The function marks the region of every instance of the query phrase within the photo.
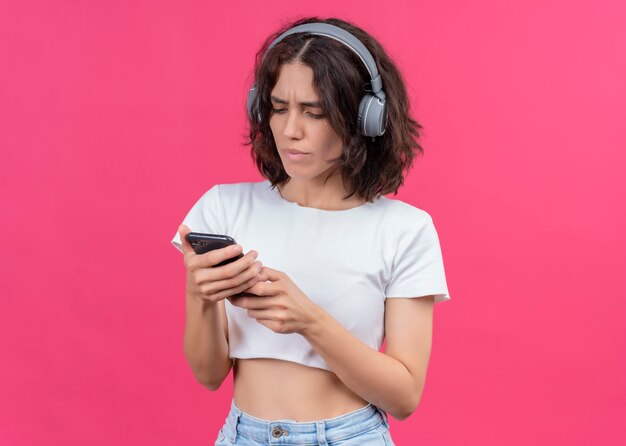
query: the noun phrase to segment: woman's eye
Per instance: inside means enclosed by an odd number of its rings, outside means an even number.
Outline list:
[[[308,113],[312,118],[317,119],[322,119],[326,116],[322,114],[315,114],[308,112]],[[282,112],[286,112],[288,110],[286,109],[272,109],[272,112],[275,113],[282,114]]]

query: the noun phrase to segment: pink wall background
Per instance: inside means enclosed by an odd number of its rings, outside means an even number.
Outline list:
[[[436,306],[433,349],[426,386],[418,411],[402,423],[391,418],[391,431],[397,445],[623,445],[626,402],[625,294],[618,282],[624,276],[626,210],[624,107],[626,100],[626,38],[623,2],[499,1],[378,2],[321,0],[314,5],[294,2],[54,1],[3,2],[0,6],[0,340],[0,443],[4,445],[131,445],[212,444],[226,416],[232,394],[231,378],[215,393],[197,384],[183,355],[184,269],[181,256],[168,242],[192,203],[215,182],[261,181],[243,145],[245,93],[250,86],[253,57],[264,36],[293,16],[338,16],[355,22],[377,37],[397,61],[408,83],[414,114],[424,126],[425,157],[418,161],[397,197],[430,212],[438,228],[452,301]]]

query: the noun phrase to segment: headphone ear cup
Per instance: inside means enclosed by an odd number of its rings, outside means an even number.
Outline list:
[[[364,111],[371,95],[366,95],[362,97],[359,106],[357,122],[357,127],[361,133],[365,136],[367,136],[364,129],[362,125],[364,118],[363,120]]]
[[[256,85],[255,85],[249,90],[247,100],[247,105],[248,115],[251,120],[255,119],[254,118],[253,108],[255,104],[256,94]],[[257,114],[256,118],[259,123],[261,121],[261,117],[259,112],[257,110]]]
[[[386,100],[381,100],[373,94],[365,94],[362,99],[359,105],[359,110],[357,122],[357,126],[363,135],[370,137],[382,136],[386,130],[387,120],[387,109]]]

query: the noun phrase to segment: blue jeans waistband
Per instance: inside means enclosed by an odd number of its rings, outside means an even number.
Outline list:
[[[374,428],[383,423],[385,427],[389,427],[386,413],[370,403],[366,406],[355,411],[347,413],[337,417],[305,422],[298,422],[292,419],[270,420],[259,419],[244,412],[236,406],[233,398],[230,411],[227,417],[225,425],[227,429],[226,435],[231,436],[230,440],[234,443],[238,434],[266,444],[274,444],[289,443],[294,434],[298,436],[298,441],[305,443],[313,444],[337,441],[354,436]]]

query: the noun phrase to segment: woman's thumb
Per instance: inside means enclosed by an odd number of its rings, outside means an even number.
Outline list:
[[[183,251],[183,253],[191,252],[195,252],[191,246],[188,241],[187,242],[186,235],[190,232],[191,232],[189,228],[185,225],[181,224],[178,229],[179,234]]]

